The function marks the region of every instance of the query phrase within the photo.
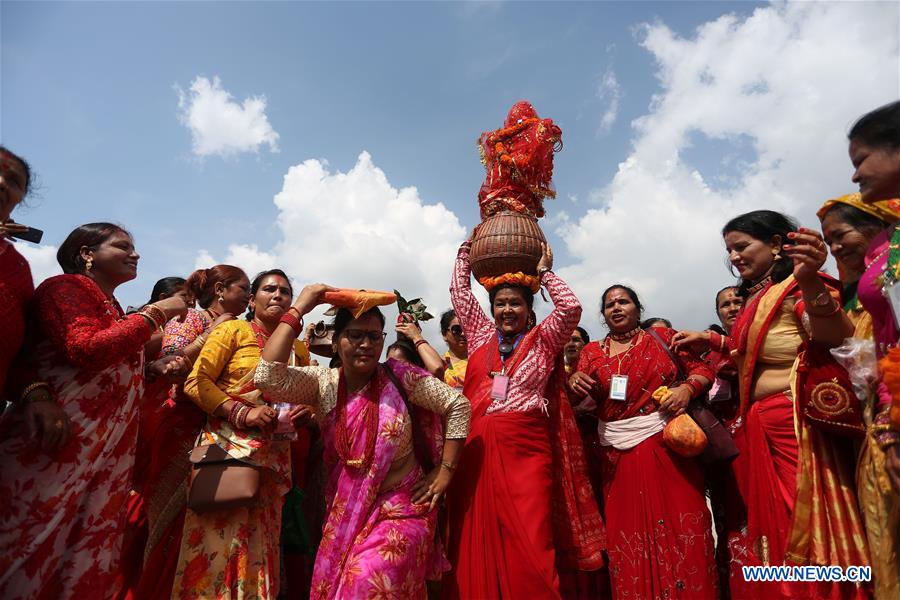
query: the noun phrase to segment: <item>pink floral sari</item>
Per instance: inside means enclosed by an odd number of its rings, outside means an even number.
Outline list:
[[[396,454],[400,437],[401,419],[409,418],[403,396],[381,371],[365,387],[347,400],[347,423],[354,455],[361,454],[365,447],[365,428],[361,418],[366,403],[365,394],[368,386],[378,386],[379,414],[374,458],[367,471],[348,467],[339,460],[334,445],[337,410],[331,411],[324,424],[323,434],[326,441],[325,460],[329,475],[327,494],[329,510],[316,560],[312,582],[312,599],[350,598],[425,598],[425,579],[437,579],[449,565],[435,536],[437,510],[430,511],[426,504],[412,504],[412,486],[422,475],[422,468],[416,467],[394,488],[378,493]],[[433,461],[439,463],[443,435],[440,419],[430,411],[414,409],[416,427],[424,428]],[[428,375],[420,369],[390,359],[387,364],[409,394],[417,379]]]

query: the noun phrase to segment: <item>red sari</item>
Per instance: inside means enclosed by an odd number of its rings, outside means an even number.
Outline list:
[[[137,433],[137,404],[143,381],[143,347],[153,330],[141,315],[124,316],[116,301],[107,297],[91,279],[80,275],[62,275],[48,279],[36,290],[34,300],[34,331],[40,331],[40,339],[27,353],[40,380],[48,383],[55,398],[70,420],[72,437],[53,455],[43,452],[27,440],[18,410],[4,414],[0,444],[0,504],[5,508],[0,513],[0,598],[86,598],[115,597],[121,584],[119,569]]]
[[[602,524],[589,483],[578,431],[562,386],[564,380],[561,361],[546,389],[550,418],[539,412],[486,412],[490,405],[491,373],[501,368],[497,337],[493,337],[470,355],[464,392],[473,404],[472,426],[458,466],[459,477],[455,477],[447,494],[450,517],[449,557],[455,571],[444,579],[444,596],[451,598],[534,598],[561,597],[557,564],[574,569],[595,570],[602,566]],[[523,339],[505,367],[511,378],[538,338],[537,328]]]
[[[32,276],[27,260],[6,240],[0,238],[0,271],[3,275],[0,281],[0,328],[3,332],[3,342],[0,346],[0,400],[6,399],[5,393],[7,374],[25,339],[25,307],[35,293]],[[9,390],[9,400],[16,400],[19,390]],[[28,385],[31,381],[24,381],[22,385]]]
[[[703,474],[697,460],[678,455],[665,448],[660,431],[625,451],[604,445],[603,480],[607,545],[614,598],[657,598],[714,599],[718,591],[711,530],[711,518],[705,502]],[[610,357],[604,342],[591,342],[582,349],[578,370],[598,381],[593,395],[598,404],[598,416],[602,421],[610,422],[656,413],[659,407],[650,395],[661,385],[672,385],[677,377],[677,369],[659,342],[641,331],[629,351]],[[708,365],[685,353],[680,353],[686,372],[711,379],[712,371]],[[612,375],[628,376],[626,399],[620,402],[609,398]],[[669,329],[655,328],[665,343],[669,343],[674,332]]]
[[[185,516],[188,478],[190,467],[188,456],[206,420],[206,414],[184,395],[180,385],[146,394],[144,406],[146,417],[141,419],[147,452],[146,472],[140,484],[143,507],[147,522],[146,545],[135,558],[144,563],[135,595],[138,600],[171,596],[177,566]],[[172,321],[167,324],[160,356],[176,354],[196,339],[212,323],[209,314],[201,310],[191,310],[182,321]]]
[[[799,413],[791,390],[754,400],[752,394],[768,348],[780,342],[767,337],[781,335],[776,325],[792,318],[801,323],[805,308],[796,280],[791,276],[779,283],[769,285],[745,303],[732,328],[730,341],[738,368],[740,403],[735,440],[741,452],[733,464],[735,478],[747,511],[747,526],[745,530],[728,532],[732,562],[731,593],[733,598],[840,598],[865,596],[863,589],[851,584],[777,583],[745,583],[740,567],[747,565],[770,565],[795,564],[852,566],[869,564],[867,547],[855,496],[851,454],[841,451],[840,443],[810,426]],[[799,347],[800,338],[781,341],[782,346]]]

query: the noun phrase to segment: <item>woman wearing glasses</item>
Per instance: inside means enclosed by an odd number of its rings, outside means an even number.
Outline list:
[[[437,506],[456,468],[457,456],[469,430],[470,405],[464,396],[419,367],[391,359],[379,364],[384,342],[385,317],[376,306],[355,319],[347,309],[339,309],[334,321],[333,346],[342,366],[334,370],[324,367],[289,367],[286,362],[293,340],[302,332],[301,318],[321,302],[327,285],[307,285],[268,342],[256,371],[255,385],[272,399],[305,405],[303,410],[316,416],[325,441],[328,513],[314,567],[311,598],[425,597],[425,579],[437,579],[448,565],[435,536]]]
[[[444,382],[461,392],[462,391],[465,379],[468,359],[467,342],[465,335],[454,310],[450,309],[442,314],[440,321],[442,335],[448,346],[448,350],[444,355]]]

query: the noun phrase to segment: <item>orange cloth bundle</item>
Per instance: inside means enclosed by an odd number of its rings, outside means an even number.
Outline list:
[[[900,431],[900,348],[890,348],[888,352],[879,362],[883,380],[890,393],[892,400],[890,412],[891,424],[895,430]]]
[[[344,308],[350,310],[355,318],[357,318],[364,313],[373,307],[394,304],[397,300],[397,296],[391,292],[345,289],[337,289],[339,290],[327,291],[324,295],[324,300],[329,303],[338,308]]]
[[[669,420],[663,431],[663,442],[672,451],[682,456],[689,457],[697,456],[703,452],[708,444],[708,439],[705,433],[686,412]],[[660,386],[652,395],[653,399],[661,404],[671,393],[666,386]]]

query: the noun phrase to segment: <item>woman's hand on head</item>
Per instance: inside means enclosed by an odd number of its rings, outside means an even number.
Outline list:
[[[552,270],[553,264],[553,255],[552,250],[548,243],[541,243],[542,255],[537,265],[537,269],[539,273],[544,270]]]
[[[793,273],[799,284],[810,282],[818,278],[818,274],[827,259],[828,251],[822,236],[818,231],[806,228],[801,228],[796,232],[788,233],[788,243],[783,246],[783,252],[794,261],[794,268]]]
[[[315,307],[324,302],[324,294],[328,291],[332,291],[337,288],[321,283],[316,283],[305,286],[301,291],[293,306],[301,315],[305,315]]]

